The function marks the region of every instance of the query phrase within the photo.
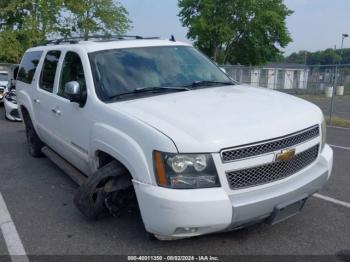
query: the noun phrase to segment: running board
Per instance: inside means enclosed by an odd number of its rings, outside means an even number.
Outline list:
[[[54,163],[63,171],[76,183],[79,185],[81,185],[87,180],[87,176],[86,176],[73,166],[66,160],[59,155],[47,146],[44,146],[41,150],[44,155],[48,158]]]

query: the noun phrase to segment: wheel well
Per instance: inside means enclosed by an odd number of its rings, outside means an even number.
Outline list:
[[[110,155],[102,151],[97,151],[96,156],[97,154],[98,162],[98,167],[99,169],[109,163],[115,159]]]
[[[98,169],[99,169],[109,163],[113,161],[116,161],[128,171],[128,175],[132,178],[131,174],[125,165],[124,165],[117,159],[109,154],[102,151],[97,151],[96,154],[98,161]]]
[[[22,113],[23,119],[25,123],[30,119],[30,116],[28,111],[25,106],[22,105],[20,108]]]

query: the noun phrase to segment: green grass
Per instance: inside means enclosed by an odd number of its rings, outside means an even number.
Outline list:
[[[350,128],[350,119],[346,119],[334,116],[332,118],[332,123],[330,123],[329,118],[330,117],[326,117],[327,124],[330,125],[342,127],[345,127]]]
[[[307,94],[303,95],[302,94],[300,95],[296,95],[297,97],[307,100],[324,100],[331,99],[329,98],[324,95],[311,95]]]
[[[329,100],[332,98],[327,97],[323,94],[312,95],[308,94],[299,94],[301,95],[296,95],[296,96],[306,100]],[[334,96],[338,99],[349,99],[350,97],[350,95],[346,95],[342,96]]]

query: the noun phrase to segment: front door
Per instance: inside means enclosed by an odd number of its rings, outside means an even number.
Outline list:
[[[62,64],[57,93],[57,97],[55,105],[60,112],[60,116],[58,120],[59,127],[59,131],[65,142],[65,153],[64,157],[68,159],[73,164],[82,171],[88,175],[90,171],[88,162],[89,160],[90,133],[92,124],[91,116],[88,112],[88,104],[80,105],[69,100],[65,92],[65,84],[72,81],[78,82],[82,92],[87,93],[87,90],[83,65],[80,56],[75,52],[69,51],[65,53]]]

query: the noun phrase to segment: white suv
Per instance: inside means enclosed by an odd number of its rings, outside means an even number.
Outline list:
[[[333,155],[331,148],[325,144],[325,124],[321,110],[313,104],[292,96],[266,89],[236,84],[210,60],[190,45],[172,40],[146,39],[139,37],[133,39],[121,37],[115,40],[58,41],[28,49],[22,60],[17,81],[18,104],[25,123],[30,155],[39,156],[44,153],[80,184],[74,200],[79,210],[89,218],[96,219],[107,213],[118,214],[129,205],[135,192],[146,231],[161,239],[173,239],[232,230],[263,221],[273,224],[283,220],[299,212],[308,198],[324,186],[331,174]]]

